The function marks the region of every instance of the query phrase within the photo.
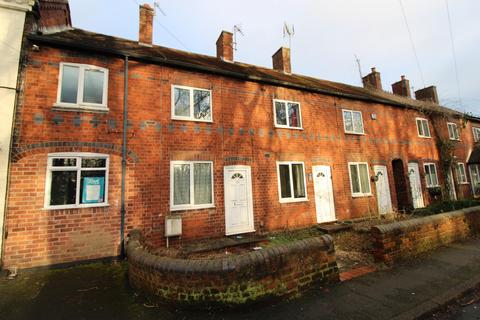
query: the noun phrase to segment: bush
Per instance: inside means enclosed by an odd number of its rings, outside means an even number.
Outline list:
[[[455,201],[446,201],[434,203],[427,207],[414,210],[414,215],[421,216],[425,216],[443,213],[446,212],[458,210],[465,208],[476,206],[480,206],[480,201],[476,200],[459,200]]]

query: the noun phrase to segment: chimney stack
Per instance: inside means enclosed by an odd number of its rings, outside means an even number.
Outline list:
[[[363,77],[362,80],[364,88],[382,90],[382,87],[380,73],[376,71],[376,67],[372,67],[371,69],[371,73]]]
[[[408,78],[407,80],[403,74],[401,77],[401,80],[393,84],[392,85],[392,89],[394,94],[410,98],[411,96],[409,81]]]
[[[272,57],[273,65],[273,69],[286,73],[290,74],[291,72],[290,50],[290,49],[285,47],[281,47]]]
[[[431,86],[426,88],[425,88],[415,91],[415,96],[417,100],[430,101],[434,103],[439,104],[439,101],[436,88],[435,86]]]
[[[139,43],[150,46],[152,45],[153,33],[153,28],[154,10],[149,4],[144,4],[140,6],[139,33]]]
[[[39,0],[37,9],[38,15],[36,18],[38,19],[38,30],[42,32],[58,31],[62,31],[71,28],[71,17],[69,5],[68,1],[62,0]],[[16,2],[20,3],[19,1]]]
[[[216,43],[217,51],[217,58],[219,58],[225,61],[229,61],[232,62],[233,60],[233,34],[230,32],[226,31],[222,31]]]

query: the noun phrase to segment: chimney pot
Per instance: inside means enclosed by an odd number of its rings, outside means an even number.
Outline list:
[[[153,27],[154,11],[151,6],[147,4],[140,5],[139,15],[140,13],[139,26],[139,43],[147,45],[152,45],[153,33]]]
[[[377,72],[375,67],[371,67],[371,73],[363,77],[362,80],[364,88],[375,89],[382,90],[381,77],[379,72]]]
[[[272,56],[273,68],[275,70],[281,71],[285,73],[291,73],[291,62],[290,49],[285,47],[282,47]]]
[[[436,88],[435,86],[431,86],[415,91],[415,96],[417,100],[430,101],[434,103],[439,104],[439,101]]]
[[[216,43],[217,51],[217,58],[219,58],[226,61],[233,61],[233,34],[230,32],[226,31],[222,31]]]
[[[411,95],[409,81],[403,74],[401,77],[401,80],[393,84],[392,85],[392,90],[394,94],[402,96],[409,97],[410,99]]]

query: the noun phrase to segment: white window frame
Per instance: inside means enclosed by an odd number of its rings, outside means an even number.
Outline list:
[[[200,122],[213,123],[213,99],[212,90],[208,89],[194,87],[178,85],[171,85],[171,119],[176,120],[184,120],[189,121]],[[205,91],[209,92],[210,96],[210,111],[211,115],[210,120],[196,119],[194,116],[194,90]],[[190,94],[190,114],[188,117],[175,115],[175,88],[189,90]]]
[[[479,142],[480,140],[480,127],[472,127],[473,136],[474,142]]]
[[[419,137],[424,138],[431,138],[431,133],[428,119],[419,117],[416,117],[415,120],[417,129],[417,133]],[[426,126],[428,130],[428,135],[425,134],[424,129],[423,122],[426,122],[427,126]],[[418,124],[418,121],[421,121],[422,125],[422,130],[423,134],[420,134],[420,128]]]
[[[277,171],[277,179],[279,198],[279,203],[284,203],[301,202],[308,201],[308,196],[306,178],[305,166],[304,162],[298,161],[276,161]],[[294,197],[293,177],[292,170],[292,164],[301,164],[303,168],[303,174],[305,190],[305,197],[299,198]],[[291,197],[287,198],[282,198],[281,190],[280,169],[280,165],[289,165],[290,189],[291,187]]]
[[[301,105],[299,102],[286,100],[277,99],[273,99],[273,106],[274,124],[276,128],[281,128],[299,130],[303,130],[303,121],[302,116]],[[290,125],[290,119],[288,115],[288,103],[293,103],[298,105],[299,113],[299,115],[300,127],[294,127]],[[285,103],[286,111],[286,115],[287,125],[278,124],[277,119],[276,107],[275,102]]]
[[[466,168],[465,163],[459,162],[457,162],[456,165],[457,166],[455,172],[457,176],[457,180],[458,184],[469,184],[467,176]],[[460,177],[463,176],[458,174],[459,170],[463,171],[463,174],[464,180],[461,180]],[[460,169],[461,168],[463,169]]]
[[[432,162],[428,162],[423,164],[423,167],[425,175],[425,179],[426,187],[429,188],[433,188],[440,187],[440,183],[438,175],[438,170],[437,172],[436,164]],[[435,170],[435,173],[437,184],[429,184],[428,181],[427,177],[426,168],[428,166],[432,166],[432,164]],[[433,179],[429,179],[432,181],[433,181]],[[431,170],[430,171],[431,173]]]
[[[361,111],[346,109],[342,109],[342,116],[344,127],[344,132],[348,134],[364,135],[365,134],[364,125],[363,116]],[[353,120],[353,113],[359,113],[360,115],[361,120],[362,124],[362,131],[355,131],[355,124]],[[345,112],[350,112],[352,115],[352,123],[353,131],[349,130],[348,131],[346,127],[345,116]]]
[[[460,134],[457,123],[447,122],[447,126],[450,140],[456,141],[460,141]],[[456,137],[455,138],[455,133],[458,136]]]
[[[108,87],[109,71],[108,69],[92,65],[84,64],[61,62],[60,65],[58,85],[57,92],[57,102],[53,105],[56,107],[68,108],[76,110],[81,109],[87,110],[108,111]],[[91,103],[87,103],[83,102],[84,84],[84,78],[85,70],[98,70],[104,73],[102,104]],[[68,66],[75,67],[79,68],[79,72],[77,92],[77,103],[69,103],[61,101],[61,92],[63,76],[63,66]]]
[[[370,182],[370,179],[369,166],[367,162],[348,162],[348,168],[352,197],[362,197],[371,196],[372,194],[372,190]],[[354,192],[352,176],[351,169],[351,165],[352,165],[356,166],[358,171],[359,177],[360,189],[362,189],[360,172],[359,167],[360,164],[365,164],[367,169],[367,176],[368,180],[369,192],[364,192],[364,190],[361,190],[361,192]]]
[[[69,152],[67,153],[52,153],[48,154],[44,203],[44,209],[50,210],[69,209],[79,208],[102,207],[109,206],[108,199],[109,173],[109,154],[87,153],[81,153]],[[52,171],[77,171],[76,198],[76,204],[60,205],[50,205],[51,195]],[[104,203],[93,203],[83,204],[79,203],[80,199],[81,181],[81,171],[105,171],[104,199]],[[82,159],[87,159],[89,158],[99,158],[106,159],[106,163],[105,167],[99,168],[82,168],[81,165]],[[52,164],[53,160],[58,158],[63,158],[76,159],[76,166],[54,167]]]
[[[213,161],[170,161],[170,211],[176,211],[198,209],[215,208],[214,177],[214,168]],[[199,163],[203,164],[207,163],[211,165],[211,180],[212,204],[202,204],[194,205],[194,164]],[[189,181],[190,204],[174,205],[174,165],[184,165],[186,164],[190,165],[190,183]]]

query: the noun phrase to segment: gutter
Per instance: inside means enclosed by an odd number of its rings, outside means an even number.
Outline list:
[[[122,147],[122,156],[121,191],[121,209],[120,216],[121,214],[120,229],[120,254],[121,258],[125,258],[125,236],[124,232],[125,226],[125,217],[126,213],[125,204],[126,174],[127,156],[127,135],[128,113],[128,70],[129,56],[125,54],[124,59],[124,81],[123,122]]]
[[[243,80],[275,85],[317,93],[344,98],[364,101],[381,103],[405,108],[416,109],[415,107],[389,100],[380,98],[366,97],[364,96],[317,88],[297,84],[290,82],[253,76],[243,73],[224,70],[203,66],[176,60],[168,59],[164,57],[159,57],[144,55],[129,51],[106,48],[101,48],[81,43],[71,40],[64,40],[48,38],[41,35],[32,34],[27,36],[28,39],[48,44],[90,51],[124,57],[127,56],[136,60],[187,69],[221,75]]]

